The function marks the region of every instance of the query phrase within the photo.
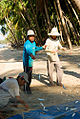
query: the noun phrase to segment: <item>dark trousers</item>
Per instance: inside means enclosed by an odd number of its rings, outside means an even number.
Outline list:
[[[32,67],[28,67],[24,66],[24,73],[25,71],[28,75],[28,82],[24,87],[24,92],[25,90],[30,91],[30,86],[32,78]]]

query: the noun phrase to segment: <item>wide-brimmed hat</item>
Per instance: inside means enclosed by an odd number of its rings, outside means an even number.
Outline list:
[[[27,32],[27,36],[32,36],[30,35],[34,36],[35,34],[33,30],[28,30]]]
[[[22,77],[22,79],[23,77],[25,81],[28,82],[28,77],[27,73],[23,72],[21,72],[21,74],[20,72],[18,76]]]
[[[50,36],[60,36],[60,33],[58,32],[57,27],[53,27],[50,33],[47,34]]]

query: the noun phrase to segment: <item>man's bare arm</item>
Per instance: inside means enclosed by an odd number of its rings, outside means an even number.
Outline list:
[[[22,100],[20,96],[16,96],[16,99],[23,105],[24,105],[25,108],[28,108],[28,105],[23,101],[25,100]]]

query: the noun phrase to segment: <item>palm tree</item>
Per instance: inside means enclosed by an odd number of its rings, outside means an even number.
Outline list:
[[[63,16],[62,10],[60,5],[60,1],[58,0],[57,1],[57,3],[59,12],[62,22],[65,33],[68,43],[70,49],[72,49],[72,45],[70,39],[70,35],[69,37],[68,31],[66,25],[65,20]]]

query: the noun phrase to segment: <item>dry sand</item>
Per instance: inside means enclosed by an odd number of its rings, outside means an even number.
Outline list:
[[[40,109],[41,109],[40,100],[39,102],[38,98],[46,99],[43,102],[46,107],[49,106],[61,104],[75,100],[79,100],[80,98],[80,63],[80,47],[74,47],[72,51],[68,50],[65,52],[60,51],[59,56],[63,67],[62,67],[64,72],[63,76],[63,80],[62,83],[63,83],[65,88],[57,86],[53,87],[50,87],[49,84],[47,72],[47,57],[44,51],[41,51],[36,54],[36,60],[34,61],[33,68],[33,74],[32,81],[31,85],[32,95],[28,95],[27,93],[22,92],[21,94],[22,98],[26,101],[29,106],[31,110]],[[10,76],[16,77],[19,73],[23,71],[22,54],[22,50],[18,50],[9,48],[1,48],[0,51],[0,76],[2,79],[5,75],[8,78]],[[20,113],[25,110],[21,109],[17,109],[16,113]],[[56,75],[55,73],[54,80],[56,80]],[[40,77],[39,79],[39,75],[40,73]]]

